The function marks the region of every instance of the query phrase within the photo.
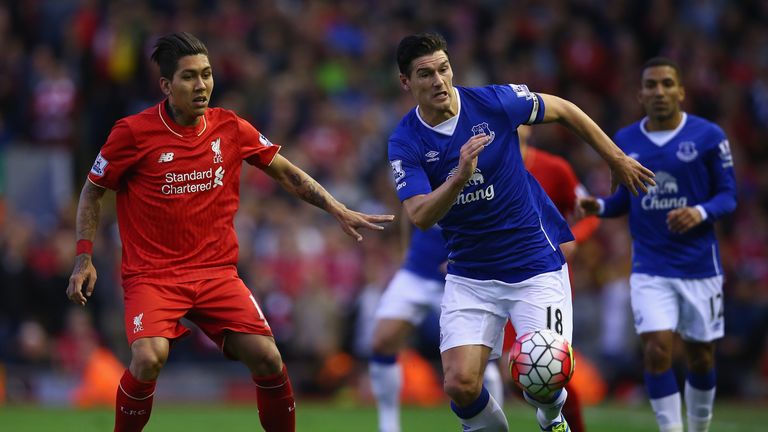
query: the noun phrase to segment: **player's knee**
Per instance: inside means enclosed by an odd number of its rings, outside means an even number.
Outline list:
[[[377,355],[395,355],[399,350],[399,346],[393,341],[385,336],[380,335],[376,334],[373,339],[371,348],[373,353]]]
[[[280,372],[282,368],[282,358],[277,348],[274,344],[270,346],[259,346],[258,349],[246,350],[243,354],[241,360],[250,370],[253,374],[258,376],[269,375]]]
[[[151,381],[157,379],[158,376],[167,359],[167,354],[162,353],[155,350],[147,349],[132,350],[132,355],[130,369],[137,379],[145,381]]]
[[[653,372],[662,372],[670,368],[672,364],[672,347],[661,343],[649,342],[644,346],[644,353],[646,368]]]
[[[482,387],[482,380],[473,374],[467,373],[454,373],[446,376],[444,383],[444,391],[452,400],[460,406],[465,406],[473,402],[480,394]]]
[[[692,372],[697,373],[705,373],[711,370],[714,366],[714,354],[711,350],[703,349],[688,353],[687,358],[688,369]]]

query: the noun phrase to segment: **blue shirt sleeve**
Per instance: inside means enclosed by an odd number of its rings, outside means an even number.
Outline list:
[[[542,98],[536,93],[531,92],[526,85],[520,84],[497,85],[495,88],[505,111],[515,127],[522,124],[530,125],[531,124],[540,123],[543,119],[545,108]]]
[[[427,176],[413,147],[397,140],[390,139],[388,146],[389,160],[393,173],[396,191],[401,202],[416,195],[432,193],[432,189]]]
[[[628,213],[630,210],[630,196],[628,190],[623,185],[619,185],[615,193],[607,198],[603,198],[604,207],[602,213],[598,216],[607,218],[618,217]]]
[[[730,151],[729,143],[723,132],[718,129],[719,134],[718,139],[718,145],[713,147],[708,151],[705,159],[711,178],[711,190],[714,192],[712,198],[707,201],[700,204],[707,213],[707,221],[713,222],[725,215],[733,212],[736,206],[736,185],[732,155]]]

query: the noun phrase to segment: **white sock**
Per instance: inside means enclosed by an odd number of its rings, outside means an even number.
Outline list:
[[[503,408],[504,404],[504,398],[505,390],[498,364],[495,360],[491,362],[489,362],[485,370],[484,379],[484,384],[491,396],[495,399],[499,406]]]
[[[397,362],[390,364],[374,362],[370,362],[369,369],[373,394],[376,399],[378,412],[378,420],[379,432],[400,432],[400,394],[402,386],[402,372],[400,364]]]
[[[463,427],[462,432],[473,432],[477,431],[488,432],[508,432],[509,428],[505,414],[497,402],[491,395],[485,408],[473,417],[466,419],[460,418]]]
[[[694,387],[686,380],[685,385],[685,395],[684,393],[687,415],[688,432],[708,432],[712,417],[713,409],[713,405],[715,397],[715,388],[707,390],[701,390]]]
[[[527,402],[537,408],[537,420],[542,429],[548,427],[560,417],[562,408],[567,398],[568,392],[564,387],[559,393],[558,396],[549,402],[542,402],[534,399],[524,392],[524,397]]]
[[[660,432],[683,432],[683,427],[681,409],[681,400],[680,393],[678,392],[664,397],[650,400],[651,405],[656,417]]]

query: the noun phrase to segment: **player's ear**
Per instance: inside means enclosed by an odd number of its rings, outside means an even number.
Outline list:
[[[160,77],[159,83],[162,93],[166,96],[170,96],[171,92],[171,81],[164,77]]]
[[[401,87],[406,91],[410,91],[410,85],[408,84],[408,80],[409,81],[407,76],[401,73],[399,77],[401,83]]]

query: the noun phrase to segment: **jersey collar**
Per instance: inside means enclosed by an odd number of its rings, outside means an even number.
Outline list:
[[[640,130],[649,140],[659,147],[663,146],[677,135],[687,123],[687,114],[683,111],[681,120],[678,126],[672,130],[656,131],[650,132],[646,130],[646,127],[648,120],[647,116],[642,119],[640,123]]]
[[[417,105],[415,109],[416,115],[420,122],[427,128],[443,135],[452,136],[457,126],[459,117],[461,113],[461,99],[460,94],[457,88],[453,86],[454,93],[457,99],[457,113],[456,115],[433,127],[423,120],[419,114],[419,106]]]
[[[166,108],[167,98],[158,105],[158,114],[163,125],[174,135],[180,138],[189,137],[198,137],[202,135],[207,128],[207,122],[205,114],[202,117],[202,122],[194,126],[181,126],[176,123],[167,112]]]

